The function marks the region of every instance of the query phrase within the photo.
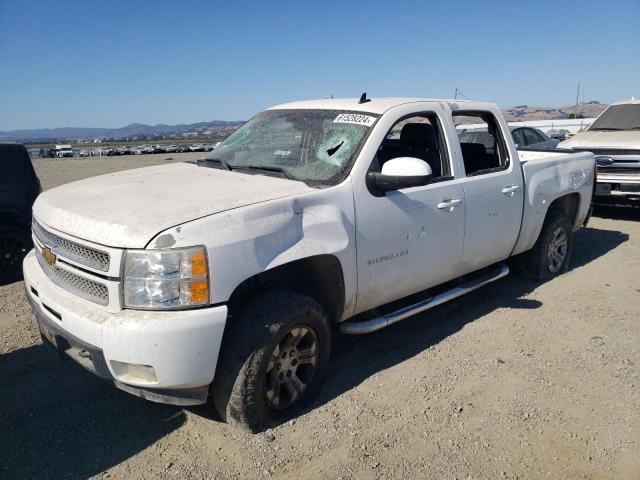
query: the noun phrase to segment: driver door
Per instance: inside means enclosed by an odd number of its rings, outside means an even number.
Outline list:
[[[395,123],[384,139],[369,170],[380,172],[384,162],[392,158],[411,156],[428,162],[435,176],[427,185],[380,193],[368,191],[356,192],[358,296],[356,311],[361,312],[415,293],[457,277],[459,273],[463,246],[465,219],[464,189],[454,176],[450,152],[443,130],[442,112],[436,109],[402,117]]]

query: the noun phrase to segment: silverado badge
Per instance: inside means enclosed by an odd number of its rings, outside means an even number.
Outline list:
[[[53,265],[56,259],[56,256],[48,246],[43,246],[42,251],[42,255],[44,259],[49,265]]]

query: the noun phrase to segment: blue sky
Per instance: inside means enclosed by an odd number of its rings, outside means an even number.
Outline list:
[[[71,126],[120,127],[132,122],[176,124],[217,119],[245,119],[267,106],[291,100],[334,96],[356,96],[366,90],[370,96],[405,96],[452,97],[457,86],[469,98],[493,101],[501,105],[531,104],[559,106],[574,103],[577,81],[585,83],[585,99],[608,102],[640,94],[640,0],[506,2],[450,1],[294,1],[228,2],[196,1],[0,0],[0,130]]]

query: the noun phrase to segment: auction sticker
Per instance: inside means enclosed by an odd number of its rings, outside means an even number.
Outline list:
[[[340,114],[334,119],[333,123],[344,123],[361,125],[369,127],[372,126],[376,119],[376,117],[366,115],[358,114]]]

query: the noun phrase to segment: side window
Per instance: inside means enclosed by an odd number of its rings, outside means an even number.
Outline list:
[[[379,171],[385,162],[391,159],[401,157],[412,157],[421,159],[429,164],[433,172],[433,178],[449,177],[451,173],[443,132],[437,117],[434,112],[426,112],[404,118],[396,123],[390,130],[381,144],[376,158],[377,162],[372,165],[372,169]]]
[[[496,119],[490,112],[482,111],[455,111],[452,116],[459,134],[459,139],[467,176],[483,174],[507,168],[509,161],[505,142]],[[476,132],[472,137],[464,135],[463,131]]]
[[[524,129],[524,134],[528,145],[538,143],[542,141],[534,130],[530,129]]]
[[[523,133],[523,129],[518,129],[512,132],[514,141],[517,145],[519,147],[523,147],[527,144]]]

